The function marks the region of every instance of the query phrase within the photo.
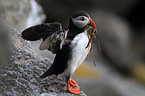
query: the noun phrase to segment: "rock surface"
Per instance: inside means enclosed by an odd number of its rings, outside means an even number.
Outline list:
[[[43,22],[45,18],[45,14],[44,16],[43,11],[41,7],[37,4],[35,0],[12,0],[14,1],[10,0],[0,0],[0,4],[4,14],[6,15],[3,16],[7,23],[13,27],[20,31],[29,26],[31,26],[42,22],[42,20]]]
[[[9,0],[0,0],[0,4],[4,4],[1,6],[2,12],[0,9],[1,16],[0,14],[1,18],[0,21],[3,19],[4,22],[0,22],[0,25],[1,24],[0,28],[3,27],[3,30],[0,31],[0,44],[3,46],[0,46],[0,64],[1,62],[0,69],[0,95],[3,96],[42,96],[44,92],[45,93],[52,94],[56,96],[77,96],[73,94],[68,92],[67,88],[66,83],[61,77],[62,76],[55,77],[57,76],[52,76],[42,79],[39,78],[41,74],[47,70],[50,66],[52,62],[53,61],[48,58],[42,57],[37,54],[32,47],[30,43],[31,42],[26,41],[21,38],[20,31],[17,31],[22,29],[28,25],[29,13],[33,12],[30,8],[32,1],[30,4],[29,0],[17,0],[13,1]],[[39,22],[33,22],[34,25],[43,21],[43,19],[35,14],[34,18],[35,17],[42,21]],[[79,96],[84,96],[85,94],[83,93]],[[4,25],[5,27],[2,26]],[[12,54],[7,54],[10,53]],[[5,59],[7,60],[2,60]]]
[[[7,95],[15,95],[19,96],[21,95],[38,96],[42,94],[40,93],[46,93],[53,92],[53,94],[57,94],[56,96],[65,96],[66,93],[66,96],[72,96],[72,94],[67,91],[66,84],[65,80],[64,80],[60,77],[52,76],[42,79],[39,78],[40,75],[50,66],[52,62],[50,59],[46,58],[42,58],[42,57],[37,55],[37,53],[35,53],[29,42],[25,41],[22,39],[20,34],[15,29],[11,28],[9,32],[13,33],[12,42],[15,48],[15,49],[12,50],[15,51],[11,58],[5,63],[5,67],[2,69],[1,69],[2,71],[0,75],[0,95],[6,96]]]

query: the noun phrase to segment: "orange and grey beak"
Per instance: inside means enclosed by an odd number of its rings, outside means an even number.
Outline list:
[[[95,29],[96,29],[96,25],[94,21],[90,18],[90,25]]]

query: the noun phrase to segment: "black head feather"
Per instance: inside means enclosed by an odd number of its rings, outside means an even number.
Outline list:
[[[72,14],[72,18],[75,18],[79,16],[85,16],[89,18],[90,17],[88,13],[82,10],[80,10]]]

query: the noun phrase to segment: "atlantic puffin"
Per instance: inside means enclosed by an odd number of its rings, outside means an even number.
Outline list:
[[[26,40],[33,41],[43,38],[43,42],[41,44],[39,48],[40,50],[44,50],[46,49],[50,51],[54,54],[56,54],[55,58],[52,65],[51,66],[44,74],[40,76],[40,78],[44,78],[51,75],[55,74],[56,76],[59,74],[63,74],[67,82],[67,87],[70,92],[76,94],[81,94],[81,92],[80,88],[76,82],[76,81],[72,79],[72,76],[77,68],[82,64],[89,52],[91,48],[91,43],[90,41],[92,37],[96,31],[96,25],[87,12],[81,10],[76,12],[70,17],[69,24],[68,28],[62,28],[62,27],[61,23],[57,22],[49,23],[43,23],[39,25],[33,26],[26,29],[21,33],[22,38]]]

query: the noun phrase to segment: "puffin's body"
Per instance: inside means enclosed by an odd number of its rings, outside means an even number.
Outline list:
[[[56,56],[53,63],[49,69],[41,76],[40,77],[42,78],[55,74],[55,75],[62,74],[66,79],[68,83],[68,90],[71,92],[76,94],[80,94],[81,92],[77,83],[73,80],[71,78],[74,72],[82,63],[88,54],[90,50],[91,46],[91,44],[89,41],[90,36],[87,31],[90,29],[88,28],[87,30],[86,27],[87,25],[92,26],[95,30],[96,28],[96,26],[94,22],[90,17],[85,11],[79,11],[75,13],[74,13],[70,19],[69,25],[68,29],[62,29],[61,24],[57,22],[51,23],[46,23],[39,25],[30,27],[22,32],[22,37],[26,40],[33,41],[38,40],[42,37],[44,41],[42,43],[39,48],[42,50],[47,49],[53,53],[57,55]],[[89,43],[89,47],[88,45]]]
[[[67,66],[68,67],[65,71],[65,75],[68,76],[71,74],[72,75],[76,69],[81,65],[79,64],[83,64],[82,63],[86,57],[90,50],[90,45],[87,49],[86,47],[89,41],[89,39],[87,35],[87,32],[83,32],[81,33],[76,36],[75,37],[71,42],[72,43],[68,46],[71,48],[70,54],[70,58],[68,59]]]

